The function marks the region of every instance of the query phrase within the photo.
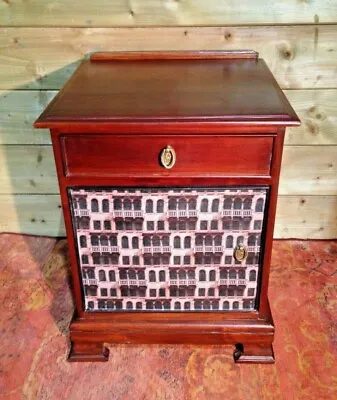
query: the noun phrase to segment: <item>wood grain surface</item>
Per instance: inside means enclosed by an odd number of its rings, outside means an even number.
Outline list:
[[[253,6],[251,0],[233,1],[203,0],[186,1],[126,0],[97,0],[93,2],[89,0],[82,0],[80,4],[75,1],[71,2],[64,0],[32,0],[28,2],[24,0],[16,0],[15,2],[9,1],[0,2],[0,24],[10,26],[148,26],[163,25],[167,26],[184,25],[221,25],[236,24],[240,25],[267,24],[295,24],[329,23],[337,21],[337,8],[335,0],[305,1],[298,1],[286,0],[282,1],[264,0],[255,0]]]
[[[276,78],[281,88],[336,88],[337,78],[336,64],[337,44],[336,39],[337,25],[296,25],[290,26],[208,27],[142,28],[23,28],[0,28],[0,89],[58,89],[67,81],[83,57],[90,53],[99,51],[174,50],[225,50],[252,49],[259,52],[260,58],[264,59]]]

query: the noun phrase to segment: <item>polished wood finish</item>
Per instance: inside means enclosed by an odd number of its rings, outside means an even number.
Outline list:
[[[153,136],[129,135],[125,141],[125,136],[111,135],[68,135],[61,137],[63,151],[64,169],[67,176],[105,177],[120,176],[138,176],[153,177],[173,175],[178,176],[203,176],[207,175],[218,176],[269,176],[273,141],[273,136],[265,137],[255,136],[247,147],[248,136],[211,136],[207,137],[187,135],[174,136],[170,135]],[[177,158],[174,168],[169,171],[162,166],[159,161],[160,151],[169,144],[175,151]],[[241,160],[238,164],[238,154]]]
[[[298,118],[278,86],[264,61],[260,59],[239,59],[212,59],[132,60],[95,61],[85,60],[64,87],[38,119],[34,126],[52,128],[65,121],[69,124],[83,122],[101,123],[116,122],[144,122],[148,121],[163,122],[168,121],[225,122],[237,124],[248,123],[295,125],[299,123]]]
[[[285,98],[262,60],[250,59],[183,59],[159,59],[109,61],[102,56],[103,60],[84,61],[70,81],[35,123],[36,127],[50,127],[70,253],[76,311],[70,330],[72,348],[69,360],[74,361],[107,360],[104,343],[180,343],[235,344],[234,361],[245,363],[269,363],[274,361],[272,347],[274,328],[267,296],[276,203],[285,127],[299,124],[298,118]],[[250,312],[173,312],[167,313],[127,312],[119,313],[97,312],[84,312],[79,266],[67,190],[71,186],[105,186],[187,186],[268,185],[270,190],[265,239],[261,245],[264,256],[259,278],[260,290],[257,310]],[[175,147],[177,154],[177,165],[170,171],[163,170],[158,163],[159,151],[168,144]]]
[[[183,52],[179,51],[161,52],[149,52],[105,52],[93,53],[90,57],[90,61],[105,61],[144,60],[195,60],[238,59],[258,59],[258,54],[256,51],[248,50],[240,50],[234,51],[187,51]]]

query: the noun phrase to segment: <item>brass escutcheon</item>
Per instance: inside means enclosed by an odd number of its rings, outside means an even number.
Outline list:
[[[234,253],[234,257],[237,261],[241,262],[243,261],[247,258],[248,254],[247,248],[246,247],[242,245],[239,245],[235,248]]]
[[[173,148],[169,145],[166,148],[162,149],[161,153],[160,154],[160,160],[163,167],[167,169],[171,169],[175,164],[176,160],[176,154]]]

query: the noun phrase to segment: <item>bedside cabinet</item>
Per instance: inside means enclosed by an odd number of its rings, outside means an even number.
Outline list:
[[[267,296],[273,233],[283,141],[286,126],[299,125],[299,120],[265,64],[254,51],[219,52],[123,53],[98,53],[83,61],[69,81],[34,124],[38,128],[49,128],[51,132],[70,254],[76,312],[70,327],[71,348],[68,361],[107,361],[109,353],[104,343],[163,343],[230,344],[234,345],[234,361],[248,363],[271,363],[275,361],[272,347],[274,328]]]

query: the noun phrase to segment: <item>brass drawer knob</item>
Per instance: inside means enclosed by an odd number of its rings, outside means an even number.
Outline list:
[[[167,169],[171,169],[175,164],[176,160],[176,154],[173,148],[169,145],[163,149],[162,150],[160,154],[160,160],[163,167]]]
[[[247,248],[246,247],[242,245],[239,245],[235,248],[234,253],[234,257],[237,261],[241,262],[243,261],[247,258],[248,254]]]

